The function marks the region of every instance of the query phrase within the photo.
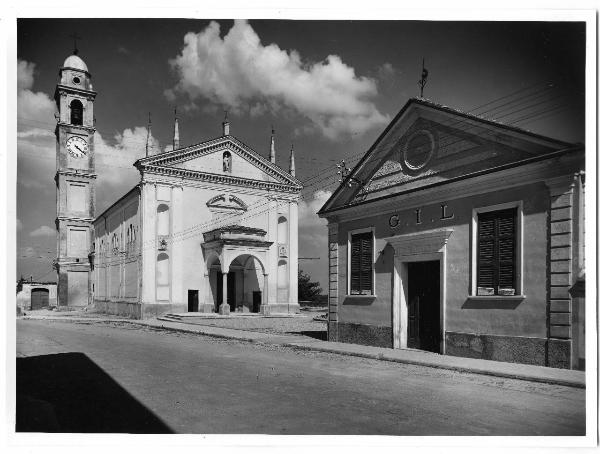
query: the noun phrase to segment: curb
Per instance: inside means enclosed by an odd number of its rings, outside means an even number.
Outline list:
[[[258,344],[271,345],[276,344],[299,350],[313,351],[378,360],[454,371],[459,372],[513,379],[582,389],[586,388],[585,382],[581,382],[574,380],[513,373],[446,364],[435,363],[407,358],[398,358],[390,356],[385,353],[372,353],[349,351],[324,346],[303,344],[296,342],[269,342],[269,338],[275,335],[257,332],[259,337],[264,336],[263,340],[252,337],[247,337],[242,334],[245,330],[238,330],[241,336],[234,336],[230,334],[211,333],[184,327],[176,327],[150,324],[142,321],[129,319],[107,319],[95,318],[35,317],[25,316],[21,319],[40,320],[54,320],[80,322],[101,322],[106,323],[117,322],[169,331],[210,337],[220,339],[225,339]],[[169,321],[166,323],[182,323]]]

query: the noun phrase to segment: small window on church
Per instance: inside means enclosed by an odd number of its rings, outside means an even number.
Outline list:
[[[72,101],[70,105],[71,109],[71,124],[76,125],[82,125],[83,123],[83,107],[82,102],[76,99]]]

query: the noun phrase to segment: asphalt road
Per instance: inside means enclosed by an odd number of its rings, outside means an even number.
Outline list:
[[[17,328],[17,431],[57,432],[332,434],[431,435],[585,435],[585,390],[565,387],[483,376],[317,352],[298,351],[278,346],[266,346],[142,328],[129,325],[63,322],[38,320],[18,320]]]

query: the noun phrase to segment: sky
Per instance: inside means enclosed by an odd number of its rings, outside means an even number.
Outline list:
[[[173,112],[176,107],[182,147],[220,136],[224,110],[228,111],[232,135],[267,157],[272,126],[276,133],[277,163],[287,169],[290,147],[294,147],[297,177],[305,184],[299,207],[300,267],[327,288],[326,222],[314,215],[338,184],[335,165],[344,158],[350,167],[364,154],[410,97],[418,97],[423,58],[429,74],[423,97],[443,105],[475,113],[568,142],[584,142],[585,68],[585,23],[556,22],[344,21],[261,20],[93,19],[19,19],[17,25],[17,274],[43,281],[56,281],[50,262],[56,257],[55,143],[54,94],[59,68],[73,49],[72,33],[78,34],[79,55],[88,66],[97,95],[94,107],[97,130],[95,140],[98,178],[96,214],[100,213],[140,180],[132,163],[144,154],[149,111],[152,119],[153,149],[168,150],[172,140]]]

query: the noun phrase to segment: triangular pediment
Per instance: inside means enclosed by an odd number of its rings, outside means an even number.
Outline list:
[[[322,208],[321,213],[356,203],[440,183],[484,171],[492,171],[505,165],[522,161],[569,147],[573,145],[464,113],[420,99],[411,99],[404,107],[350,173]]]
[[[139,168],[150,171],[165,172],[200,178],[204,176],[229,181],[235,180],[236,184],[245,184],[255,186],[260,183],[288,186],[291,189],[301,189],[301,184],[297,179],[238,140],[231,136],[225,136],[210,141],[140,159],[135,165]]]

